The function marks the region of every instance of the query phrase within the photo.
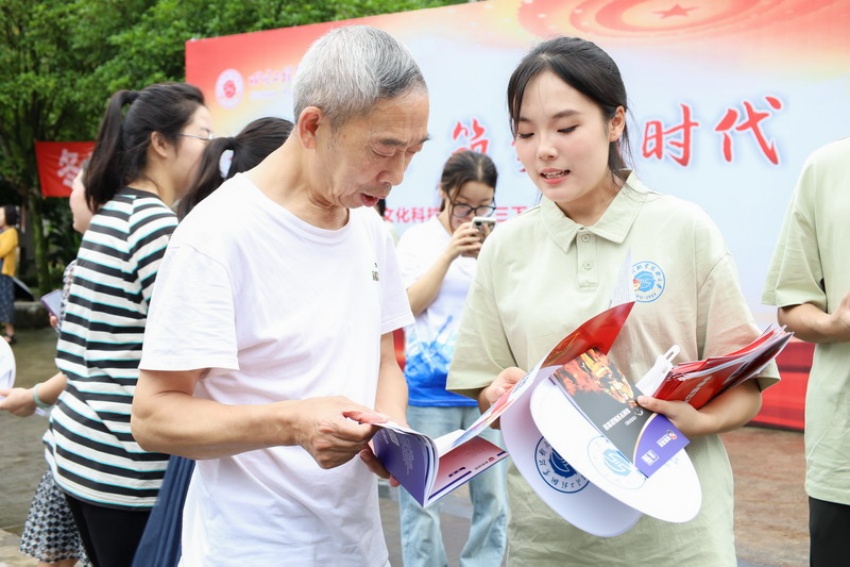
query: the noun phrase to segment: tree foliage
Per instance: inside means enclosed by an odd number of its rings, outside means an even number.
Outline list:
[[[34,149],[34,141],[93,139],[108,97],[118,89],[138,89],[155,82],[184,80],[184,47],[187,40],[339,20],[460,3],[465,0],[164,0],[0,0],[0,203],[20,204],[32,235],[32,253],[24,257],[24,278],[42,293],[58,284],[62,266],[75,255],[78,239],[73,235],[66,200],[41,198]]]

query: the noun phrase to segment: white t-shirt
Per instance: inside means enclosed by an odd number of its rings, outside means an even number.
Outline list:
[[[210,369],[199,382],[194,396],[230,404],[257,404],[319,396],[343,395],[368,407],[374,407],[379,365],[381,336],[413,320],[397,266],[392,241],[381,220],[370,209],[351,210],[348,224],[340,230],[325,230],[309,225],[266,197],[248,178],[239,174],[193,210],[175,232],[159,274],[148,320],[141,368],[151,370]],[[183,565],[193,565],[278,564],[385,565],[388,555],[381,527],[375,478],[358,458],[333,470],[322,470],[301,447],[275,447],[197,463],[184,509]]]
[[[422,372],[410,371],[416,364],[417,353],[423,349],[450,362],[454,354],[456,338],[465,301],[475,274],[477,260],[471,257],[459,256],[452,261],[433,302],[424,310],[416,316],[414,324],[405,328],[406,354],[407,364],[405,369],[409,390],[409,404],[414,406],[433,407],[478,406],[476,401],[445,390],[445,375],[439,382],[421,378]],[[452,237],[436,215],[424,223],[412,226],[404,232],[397,247],[399,261],[405,286],[410,287],[433,266],[449,245]]]

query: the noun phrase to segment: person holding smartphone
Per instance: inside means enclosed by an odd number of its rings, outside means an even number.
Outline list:
[[[496,166],[487,155],[471,151],[461,151],[452,155],[444,165],[438,192],[442,201],[438,215],[405,231],[398,244],[398,254],[404,280],[415,322],[406,328],[405,375],[409,392],[407,419],[411,427],[434,438],[471,425],[480,415],[476,401],[446,391],[446,377],[454,351],[455,339],[462,309],[476,270],[478,252],[492,224],[488,222],[495,209]],[[506,500],[506,469],[503,462],[474,478],[469,484],[474,512],[469,536],[461,554],[460,565],[465,567],[500,565],[506,544],[507,505]],[[440,530],[439,503],[424,509],[403,489],[400,494],[401,543],[404,565],[410,567],[439,566],[448,564]],[[500,432],[491,429],[481,435],[495,443],[501,444]]]

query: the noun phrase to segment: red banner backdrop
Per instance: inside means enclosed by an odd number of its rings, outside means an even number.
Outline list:
[[[84,161],[89,157],[94,146],[93,142],[35,142],[35,149],[42,196],[47,197],[66,197],[70,195],[72,183]]]

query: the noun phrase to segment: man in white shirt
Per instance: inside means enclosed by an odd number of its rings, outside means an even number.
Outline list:
[[[408,391],[395,358],[392,331],[413,322],[389,234],[371,207],[401,181],[407,165],[427,139],[428,99],[423,76],[407,50],[385,32],[357,25],[333,30],[311,46],[298,67],[293,92],[297,122],[290,139],[253,170],[232,179],[196,207],[175,232],[159,273],[146,330],[140,377],[133,405],[133,434],[144,448],[198,459],[184,506],[183,565],[285,564],[386,565],[388,561],[372,472],[389,476],[367,446],[376,429],[348,418],[355,412],[379,412],[403,423]]]

